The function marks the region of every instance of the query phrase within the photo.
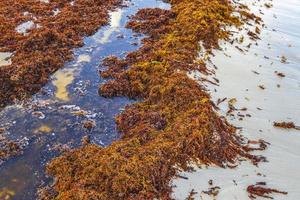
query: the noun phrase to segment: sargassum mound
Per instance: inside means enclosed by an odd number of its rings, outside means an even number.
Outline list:
[[[143,9],[133,16],[127,26],[137,32],[149,35],[143,41],[143,46],[136,51],[129,53],[125,59],[121,60],[115,57],[107,57],[102,64],[109,69],[102,72],[100,76],[111,79],[99,88],[99,93],[104,97],[125,96],[141,100],[127,107],[124,111],[116,117],[117,127],[122,136],[121,140],[114,142],[106,148],[102,148],[94,144],[89,144],[62,155],[51,162],[47,167],[47,172],[55,177],[54,192],[44,192],[42,199],[142,199],[171,199],[172,186],[170,182],[180,170],[188,171],[191,164],[197,164],[216,165],[224,168],[229,164],[236,163],[240,157],[248,158],[255,164],[264,159],[263,157],[251,155],[252,148],[244,144],[243,138],[236,133],[236,129],[218,115],[208,93],[195,81],[188,77],[187,72],[197,70],[203,73],[209,73],[202,59],[197,57],[202,45],[209,52],[218,46],[220,40],[230,40],[231,34],[226,27],[233,26],[241,28],[245,22],[258,26],[262,20],[247,11],[247,7],[241,4],[236,5],[230,1],[224,0],[171,0],[171,10],[153,9]]]

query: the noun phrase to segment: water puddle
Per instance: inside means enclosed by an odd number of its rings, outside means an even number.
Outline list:
[[[114,117],[128,104],[133,102],[126,98],[104,98],[98,95],[98,85],[104,81],[99,76],[99,66],[103,58],[111,55],[115,55],[119,57],[124,57],[126,52],[134,50],[139,47],[131,44],[139,42],[141,38],[133,36],[135,34],[130,30],[125,28],[125,25],[128,20],[127,16],[135,14],[139,8],[152,7],[169,8],[168,4],[155,0],[144,1],[140,0],[135,0],[127,3],[129,6],[115,11],[110,14],[111,20],[110,25],[101,28],[95,35],[85,38],[84,42],[85,44],[82,48],[74,50],[74,61],[66,63],[65,67],[53,74],[51,80],[39,93],[35,95],[28,101],[4,108],[0,112],[0,128],[5,126],[4,136],[11,140],[21,140],[25,138],[28,143],[24,149],[23,154],[5,161],[0,167],[0,199],[35,199],[36,189],[43,184],[48,183],[49,179],[44,172],[44,168],[47,162],[65,150],[71,148],[80,146],[82,136],[89,136],[91,142],[99,145],[106,146],[119,137],[115,129]],[[10,55],[0,55],[1,60],[0,66],[2,66],[2,60]],[[86,125],[94,125],[90,128]],[[123,37],[118,37],[121,33]]]
[[[105,44],[105,43],[109,42],[110,37],[113,33],[121,31],[119,29],[122,17],[122,12],[124,12],[120,9],[116,11],[111,13],[110,15],[111,21],[110,27],[105,30],[102,35],[99,39],[97,39],[98,35],[95,35],[94,37],[97,42],[101,44]]]

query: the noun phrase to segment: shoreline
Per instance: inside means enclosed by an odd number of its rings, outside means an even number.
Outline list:
[[[266,27],[261,32],[261,39],[247,51],[242,52],[230,44],[221,44],[225,51],[216,51],[210,61],[217,66],[215,78],[219,80],[219,87],[209,83],[205,84],[212,96],[212,100],[217,104],[220,99],[228,98],[220,104],[220,115],[224,116],[235,126],[242,127],[241,134],[248,138],[264,140],[270,144],[266,150],[258,153],[266,157],[268,162],[262,163],[255,167],[245,161],[235,169],[220,169],[212,167],[198,169],[193,173],[180,174],[190,180],[176,179],[173,184],[178,185],[173,196],[176,199],[183,199],[193,188],[197,194],[197,198],[205,200],[214,198],[202,192],[208,190],[211,186],[207,183],[212,179],[215,185],[220,187],[217,199],[248,199],[247,186],[264,180],[269,187],[288,192],[288,195],[272,194],[275,199],[296,200],[300,195],[297,185],[299,185],[299,176],[295,173],[300,166],[299,159],[299,131],[277,128],[272,125],[276,121],[293,121],[296,125],[300,123],[299,119],[300,107],[298,102],[300,86],[300,75],[299,66],[300,60],[297,50],[300,46],[299,39],[299,31],[295,31],[297,27],[294,20],[300,18],[297,9],[300,5],[293,1],[286,2],[272,1],[273,7],[269,8],[263,8],[263,1],[250,7],[256,13],[260,7]],[[234,116],[226,116],[228,109],[228,101],[233,98],[237,99],[235,105],[238,109],[245,107],[248,111],[240,112],[242,120],[235,111]],[[288,63],[281,63],[281,56],[287,57]],[[277,72],[283,73],[286,77],[278,77]],[[265,85],[265,90],[260,89],[258,85]],[[213,81],[212,77],[206,77]]]

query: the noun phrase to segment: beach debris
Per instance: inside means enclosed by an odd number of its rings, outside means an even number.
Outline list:
[[[194,189],[192,189],[189,193],[188,197],[184,200],[195,200],[194,196],[198,193],[194,191],[196,190]]]
[[[225,98],[221,99],[219,98],[217,101],[217,105],[219,105],[227,100],[226,96]]]
[[[263,85],[259,85],[258,87],[263,90],[265,90],[267,88]]]
[[[275,71],[275,74],[280,77],[282,78],[286,77],[284,76],[286,75],[281,72]]]
[[[268,2],[263,5],[267,8],[272,8],[273,6],[273,4]]]
[[[235,106],[233,106],[237,103],[237,99],[235,98],[231,98],[228,102],[229,111],[228,109],[227,114],[231,113],[232,111],[236,110]]]
[[[218,186],[213,186],[215,187],[211,187],[206,191],[202,191],[203,193],[208,195],[211,196],[216,197],[219,193],[221,188]]]
[[[287,58],[285,56],[281,56],[281,62],[283,63],[287,63]]]
[[[183,179],[188,180],[188,177],[178,174],[174,176],[177,178],[179,178]]]
[[[286,129],[293,129],[300,130],[300,126],[297,126],[293,123],[295,122],[274,122],[273,125],[274,127]]]
[[[260,39],[257,33],[253,32],[249,30],[247,33],[250,38],[250,39],[255,40],[256,40]]]
[[[285,195],[289,194],[287,192],[279,191],[279,190],[266,187],[266,182],[258,182],[254,185],[251,185],[247,187],[247,192],[250,194],[248,195],[250,199],[256,199],[257,197],[261,197],[271,199],[273,199],[273,197],[269,195],[273,193],[277,193]]]
[[[238,46],[236,46],[234,47],[240,51],[240,52],[244,52],[244,50]]]
[[[248,145],[250,146],[244,147],[249,149],[248,150],[248,151],[252,151],[257,150],[262,151],[266,149],[268,145],[269,145],[271,144],[262,139],[258,139],[260,140],[248,140]],[[250,145],[258,145],[258,147],[253,147],[253,146],[251,147]]]

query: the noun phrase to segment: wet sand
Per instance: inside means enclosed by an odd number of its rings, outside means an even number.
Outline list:
[[[174,195],[176,199],[184,199],[193,188],[197,193],[194,199],[214,199],[201,191],[209,190],[209,180],[213,180],[213,184],[221,188],[216,198],[224,200],[241,199],[248,199],[246,187],[260,181],[265,181],[269,187],[274,188],[288,192],[288,195],[273,194],[274,199],[294,200],[300,198],[300,175],[298,171],[300,167],[300,132],[296,130],[287,130],[273,127],[273,121],[292,121],[299,125],[300,107],[300,24],[299,1],[292,0],[284,1],[274,0],[274,8],[266,9],[261,2],[250,8],[256,10],[260,8],[264,14],[262,17],[268,28],[262,29],[261,38],[257,45],[252,45],[248,52],[243,53],[234,47],[225,43],[221,46],[225,51],[215,51],[211,62],[217,66],[216,77],[221,82],[216,86],[206,83],[214,101],[228,97],[227,101],[220,104],[220,114],[225,116],[228,109],[228,100],[236,98],[236,108],[246,107],[247,111],[239,113],[243,116],[250,113],[251,117],[238,117],[235,111],[235,117],[226,116],[233,125],[244,128],[241,133],[249,139],[263,139],[271,144],[266,151],[257,153],[264,155],[269,162],[261,163],[257,168],[245,161],[235,169],[223,169],[211,167],[199,169],[194,173],[183,173],[189,180],[179,179],[174,181],[175,188]],[[287,57],[287,63],[281,63],[281,56]],[[279,77],[275,71],[284,73],[286,77]],[[260,89],[258,85],[263,85],[265,90]],[[248,45],[247,40],[243,44]],[[212,81],[212,77],[207,77]]]

